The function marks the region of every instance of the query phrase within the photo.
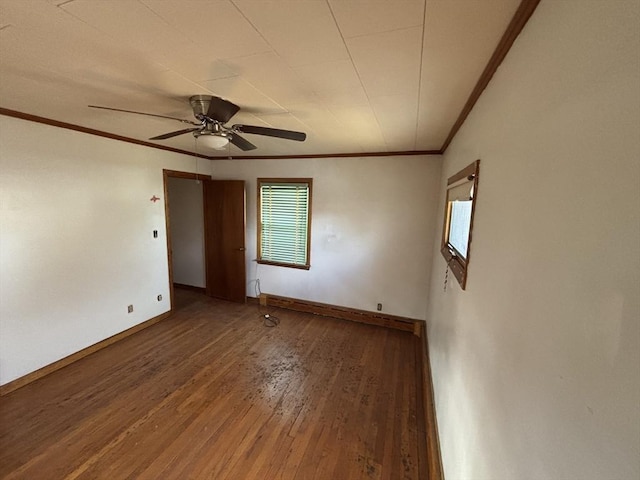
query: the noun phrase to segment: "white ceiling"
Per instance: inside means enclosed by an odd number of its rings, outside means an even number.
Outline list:
[[[88,108],[89,103],[194,120],[187,98],[194,94],[216,94],[244,108],[229,122],[305,131],[308,137],[304,143],[245,134],[259,149],[244,153],[231,144],[228,151],[198,151],[210,155],[298,155],[421,150],[439,150],[517,8],[520,0],[425,0],[389,0],[0,0],[0,107],[141,140],[186,127],[175,121]],[[188,134],[156,143],[195,152],[194,136]]]

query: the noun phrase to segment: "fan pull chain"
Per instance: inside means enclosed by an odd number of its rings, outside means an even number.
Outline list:
[[[195,165],[196,181],[199,185],[200,181],[199,176],[198,162],[199,158],[198,153],[198,137],[194,135],[195,147]]]
[[[443,289],[445,293],[447,291],[447,287],[449,270],[449,265],[447,262],[447,266],[445,274],[444,282],[444,286]]]

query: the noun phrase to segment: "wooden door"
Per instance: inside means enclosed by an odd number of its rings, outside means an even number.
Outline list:
[[[232,180],[207,180],[203,182],[204,206],[204,217],[206,284],[207,295],[235,302],[246,303],[245,236],[245,190],[244,181]]]

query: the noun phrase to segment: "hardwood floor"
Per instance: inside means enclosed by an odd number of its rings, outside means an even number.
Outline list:
[[[272,311],[253,305],[240,305],[214,300],[195,292],[176,289],[177,312],[167,319],[14,392],[0,399],[0,478],[7,479],[318,479],[426,479],[424,436],[419,366],[416,355],[419,339],[410,333],[284,310],[274,311],[281,321],[277,327],[265,328],[259,315]]]

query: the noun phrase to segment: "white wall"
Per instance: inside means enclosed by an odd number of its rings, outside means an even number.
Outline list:
[[[0,116],[0,383],[4,384],[142,322],[169,310],[169,295],[162,168],[193,171],[195,158],[125,143],[26,121]],[[134,304],[134,313],[127,314],[128,304]],[[162,199],[154,204],[150,199],[154,194]],[[152,231],[158,229],[159,238],[153,239]],[[159,303],[156,298],[159,293],[164,297]]]
[[[194,158],[7,117],[0,115],[0,385],[9,382],[169,310],[169,296],[162,168],[192,172],[198,169]],[[255,295],[255,278],[260,278],[265,292],[370,310],[380,301],[388,313],[425,319],[435,223],[441,158],[434,156],[257,161],[231,160],[200,167],[200,174],[213,168],[214,177],[247,180],[247,244],[248,294]],[[314,177],[311,271],[257,265],[253,260],[256,255],[256,178],[270,176]],[[127,314],[128,304],[134,304],[134,313]],[[159,230],[159,239],[153,239],[152,230]],[[155,195],[162,198],[158,203],[149,201]]]
[[[180,284],[201,287],[206,287],[204,249],[204,227],[202,182],[191,179],[168,177],[168,187],[173,275],[173,282]]]
[[[428,289],[438,196],[441,158],[437,156],[393,157],[308,159],[292,160],[244,160],[216,161],[212,167],[213,178],[245,180],[247,192],[247,263],[248,295],[255,296],[255,279],[260,278],[262,292],[373,311],[378,303],[383,303],[383,312],[420,319],[425,319],[427,304],[425,293]],[[256,180],[260,177],[313,177],[311,260],[311,269],[307,271],[282,267],[259,265],[255,262],[257,246],[256,233]]]
[[[454,279],[446,293],[441,290],[446,264],[435,247],[428,322],[430,351],[443,462],[446,480],[640,479],[640,42],[639,1],[543,0],[447,152],[441,181],[480,157],[480,179],[467,290],[462,292]]]

